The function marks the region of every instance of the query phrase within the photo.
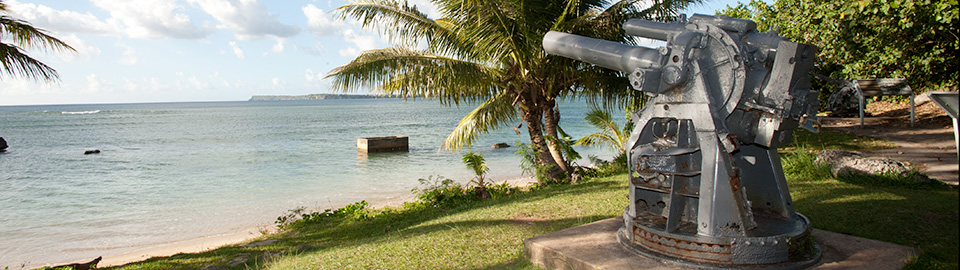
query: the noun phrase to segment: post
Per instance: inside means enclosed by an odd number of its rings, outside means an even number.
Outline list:
[[[911,89],[910,98],[910,113],[911,127],[915,127],[916,121],[915,103],[914,98],[915,100],[915,94],[914,94]]]
[[[857,80],[854,80],[853,83],[858,95],[859,107],[860,127],[864,127],[864,118],[865,102],[865,98],[862,90],[861,89]]]

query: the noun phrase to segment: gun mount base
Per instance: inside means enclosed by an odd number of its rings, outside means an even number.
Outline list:
[[[645,256],[674,264],[701,269],[803,269],[818,263],[821,257],[821,252],[810,234],[810,224],[806,217],[798,214],[795,219],[764,222],[765,226],[758,227],[755,231],[770,231],[769,235],[742,237],[706,237],[696,235],[695,223],[686,224],[680,228],[681,232],[667,233],[663,228],[666,219],[654,216],[638,217],[619,229],[617,235],[621,244]],[[788,231],[782,231],[784,227],[793,229]]]

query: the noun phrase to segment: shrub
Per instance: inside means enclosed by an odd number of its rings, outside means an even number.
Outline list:
[[[366,210],[368,203],[364,200],[333,210],[327,208],[322,212],[313,212],[305,213],[306,207],[301,207],[290,210],[285,215],[278,217],[275,222],[279,228],[287,228],[293,226],[298,226],[306,224],[312,224],[319,223],[325,220],[349,218],[360,219],[365,219],[369,216]]]

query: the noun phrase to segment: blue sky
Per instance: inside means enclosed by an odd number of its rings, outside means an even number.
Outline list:
[[[330,70],[351,60],[363,50],[388,47],[388,43],[374,32],[362,30],[354,21],[336,21],[328,12],[347,2],[340,0],[265,1],[261,0],[67,0],[56,1],[34,0],[4,0],[12,14],[48,31],[77,49],[77,54],[60,54],[42,51],[28,51],[30,55],[52,66],[60,73],[61,81],[57,83],[46,83],[4,76],[0,77],[0,105],[221,101],[245,100],[254,95],[302,95],[314,93],[329,93],[329,82],[321,78]],[[687,15],[695,13],[713,14],[714,10],[737,4],[735,0],[711,1],[686,11]],[[427,0],[407,0],[437,17]]]

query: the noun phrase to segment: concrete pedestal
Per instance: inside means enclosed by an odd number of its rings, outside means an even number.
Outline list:
[[[685,269],[679,266],[644,257],[621,245],[617,238],[617,231],[622,224],[622,218],[618,217],[604,220],[530,238],[524,241],[525,251],[534,265],[547,269]],[[864,269],[889,270],[901,269],[908,259],[918,254],[914,248],[880,241],[813,229],[813,234],[823,254],[821,260],[813,269]]]

